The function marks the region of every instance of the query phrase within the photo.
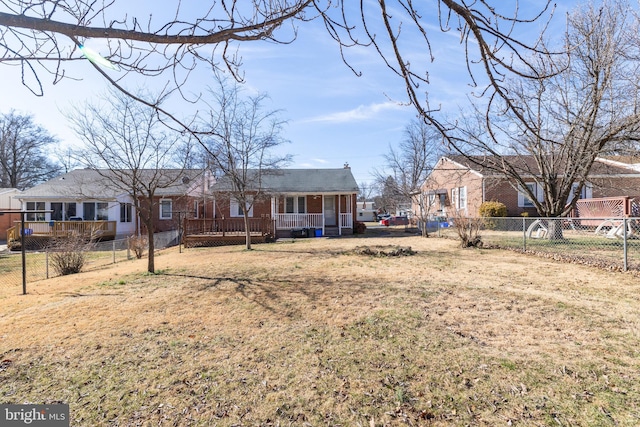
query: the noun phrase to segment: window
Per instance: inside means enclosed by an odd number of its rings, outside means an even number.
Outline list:
[[[51,220],[56,221],[62,221],[63,217],[63,203],[57,202],[52,202],[51,205]]]
[[[194,201],[194,218],[199,218],[199,201]]]
[[[285,213],[294,213],[294,197],[286,197],[285,200]]]
[[[230,203],[230,217],[243,217],[244,215],[242,207],[236,199],[232,197]],[[248,217],[253,217],[253,209],[252,198],[248,195],[247,206],[251,205],[248,211]]]
[[[130,203],[120,203],[120,222],[123,223],[131,223],[132,221],[132,204]]]
[[[86,221],[109,220],[108,210],[109,206],[107,202],[84,202],[83,205],[83,219]]]
[[[458,209],[466,209],[467,205],[467,194],[466,187],[459,187],[458,190],[459,198]]]
[[[294,196],[285,197],[285,213],[306,213],[306,197],[304,196],[292,197]]]
[[[524,190],[518,191],[518,207],[534,207],[534,202],[525,194]],[[540,192],[538,190],[538,185],[535,183],[526,183],[527,187],[535,197],[539,200],[540,196]]]
[[[451,202],[452,206],[456,209],[466,209],[467,205],[467,191],[466,187],[459,187],[451,189]]]
[[[172,219],[172,200],[164,199],[165,200],[160,200],[160,219],[164,220],[171,219]]]
[[[108,203],[104,202],[99,202],[97,203],[96,204],[96,220],[109,220],[108,209]]]
[[[581,190],[579,198],[580,199],[592,198],[592,186],[589,182],[585,182]],[[568,198],[567,202],[570,202],[577,190],[579,184],[575,183],[572,185],[572,189]]]
[[[45,202],[26,202],[26,211],[40,211],[42,212],[27,213],[25,219],[28,221],[45,221],[45,213],[41,211],[45,211]]]
[[[436,195],[435,193],[430,193],[428,196],[428,208],[430,208],[434,206],[435,205]]]
[[[85,202],[83,205],[83,217],[85,221],[91,221],[95,220],[96,207],[94,202]]]
[[[76,212],[76,203],[74,202],[72,203],[66,203],[64,204],[65,208],[65,220],[70,220],[71,218],[75,218],[77,217]]]

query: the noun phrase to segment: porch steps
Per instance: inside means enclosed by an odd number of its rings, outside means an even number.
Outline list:
[[[324,234],[326,236],[340,236],[338,227],[325,227]]]

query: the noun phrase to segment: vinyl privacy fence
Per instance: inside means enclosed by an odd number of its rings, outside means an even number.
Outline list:
[[[91,243],[86,254],[86,261],[82,271],[94,270],[108,265],[135,259],[135,254],[131,247],[129,238]],[[38,250],[29,250],[26,254],[26,273],[28,283],[53,277],[58,275],[51,264],[50,252],[46,247]],[[21,252],[0,252],[0,287],[19,287],[22,283],[22,261]],[[154,237],[154,243],[157,251],[178,244],[178,231],[169,231],[162,233],[157,233]]]
[[[513,218],[462,218],[458,220],[473,222],[479,227],[479,234],[485,246],[513,249],[566,261],[625,271],[630,270],[640,270],[640,218],[540,218],[517,217]],[[419,225],[430,233],[446,237],[458,238],[453,221],[446,220],[424,222]]]

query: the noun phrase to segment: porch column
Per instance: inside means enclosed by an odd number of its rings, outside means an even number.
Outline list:
[[[342,196],[338,195],[338,201],[337,214],[338,220],[339,236],[343,235],[342,234],[342,230],[341,211],[341,197]]]
[[[322,215],[322,236],[325,236],[326,234],[325,227],[326,229],[325,216],[325,210],[324,199],[325,199],[324,195],[321,195],[322,207],[321,209]]]

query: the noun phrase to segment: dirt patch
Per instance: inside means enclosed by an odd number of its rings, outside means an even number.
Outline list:
[[[410,247],[397,246],[391,245],[387,245],[385,246],[359,246],[353,249],[352,253],[359,255],[364,255],[380,257],[385,257],[408,256],[416,254]]]

